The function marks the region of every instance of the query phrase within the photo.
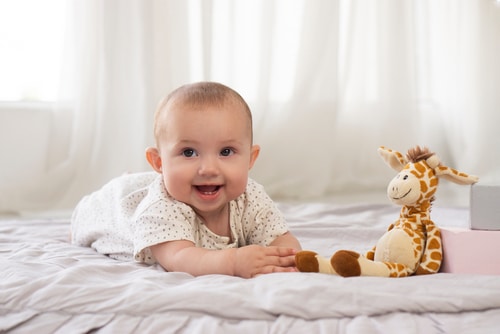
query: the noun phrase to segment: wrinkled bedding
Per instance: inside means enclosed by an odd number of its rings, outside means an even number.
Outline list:
[[[500,333],[500,276],[444,274],[393,279],[369,277],[347,278],[320,274],[300,273],[268,274],[251,279],[214,275],[194,277],[184,273],[169,273],[156,266],[148,266],[131,262],[119,262],[88,249],[69,244],[69,219],[32,219],[10,218],[0,220],[0,332],[25,333],[83,333],[95,331],[102,333],[159,333],[163,332],[214,333],[228,332],[251,333]],[[293,232],[300,240],[304,249],[311,249],[327,257],[340,248],[364,252],[372,246],[398,214],[399,207],[371,204],[337,205],[330,203],[303,203],[299,204],[280,204]],[[468,212],[465,208],[433,208],[432,218],[440,226],[467,226]]]

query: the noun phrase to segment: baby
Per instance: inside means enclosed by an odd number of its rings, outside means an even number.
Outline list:
[[[83,198],[77,206],[72,217],[72,240],[76,245],[89,246],[116,259],[131,259],[149,264],[158,263],[166,270],[186,272],[193,275],[224,274],[248,278],[267,273],[296,271],[294,255],[301,247],[298,241],[288,230],[283,216],[261,186],[247,176],[259,155],[260,147],[253,144],[252,116],[248,105],[238,93],[222,84],[211,82],[201,82],[180,87],[167,96],[160,104],[155,114],[154,133],[157,146],[146,149],[146,157],[155,172],[130,174],[114,179],[100,190]]]

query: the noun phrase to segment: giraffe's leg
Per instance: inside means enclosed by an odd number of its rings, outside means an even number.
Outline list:
[[[302,250],[304,251],[299,251],[295,256],[295,264],[298,270],[302,272],[319,272],[319,265],[318,261],[316,257],[318,254],[314,252],[310,251]]]
[[[300,251],[295,255],[296,265],[297,269],[302,272],[314,272],[330,274],[337,274],[330,264],[329,260],[321,256],[314,252],[310,251]]]
[[[434,224],[430,219],[426,223],[427,236],[427,240],[422,258],[420,263],[416,271],[417,275],[437,273],[440,268],[442,260],[442,248],[441,233],[439,229]]]
[[[340,275],[345,277],[360,276],[374,276],[389,277],[391,273],[388,266],[382,262],[375,262],[368,259],[353,251],[342,250],[335,253],[330,260],[333,268]]]

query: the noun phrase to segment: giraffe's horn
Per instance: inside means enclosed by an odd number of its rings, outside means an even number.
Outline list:
[[[433,169],[434,169],[440,165],[441,163],[439,157],[435,154],[432,155],[432,156],[426,159],[427,164]]]

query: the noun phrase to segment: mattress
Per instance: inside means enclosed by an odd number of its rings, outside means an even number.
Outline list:
[[[167,272],[157,265],[149,266],[133,262],[121,262],[97,253],[93,249],[78,247],[69,243],[69,218],[31,218],[11,217],[0,220],[0,332],[25,333],[170,333],[174,332],[209,333],[383,333],[500,333],[500,276],[440,273],[433,275],[398,278],[363,277],[349,278],[313,273],[275,273],[248,279],[219,275],[195,277],[185,273]],[[399,207],[367,203],[341,204],[325,201],[313,203],[280,203],[291,229],[305,248],[329,257],[337,249],[349,249],[365,253],[399,215]],[[455,207],[434,207],[431,216],[439,227],[468,227],[468,209]]]

